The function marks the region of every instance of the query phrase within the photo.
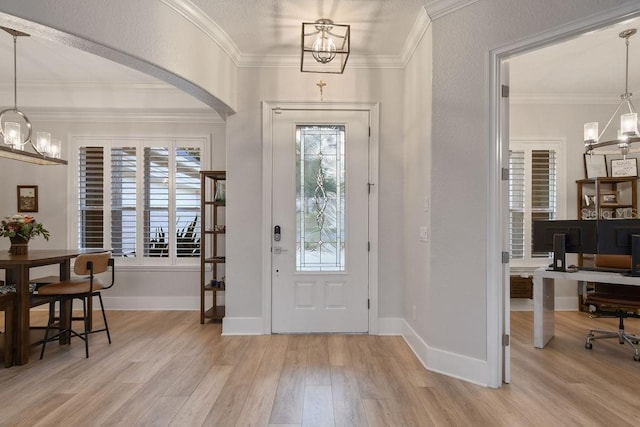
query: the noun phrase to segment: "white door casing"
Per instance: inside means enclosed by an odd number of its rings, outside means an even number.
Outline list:
[[[502,380],[505,383],[510,383],[510,348],[510,313],[511,309],[510,300],[510,268],[508,263],[503,263],[502,268],[503,298],[502,296],[503,310],[503,327],[502,336],[507,338],[503,340],[502,347],[503,351],[502,356],[503,363]],[[500,133],[503,138],[501,141],[501,150],[502,166],[503,170],[509,170],[509,98],[508,94],[509,82],[509,63],[502,60],[500,77],[501,83],[501,88],[508,88],[505,90],[501,90],[500,113]],[[502,218],[502,223],[507,225],[501,227],[503,232],[502,241],[503,252],[508,252],[510,251],[509,204],[509,180],[502,178],[501,194],[502,208],[501,212]]]
[[[264,179],[264,237],[265,261],[263,267],[265,282],[263,300],[265,333],[346,332],[373,333],[377,331],[377,215],[377,104],[291,103],[272,105],[266,101],[263,105]],[[346,198],[332,197],[341,192],[340,187],[326,189],[330,200],[324,212],[322,202],[325,189],[312,182],[306,182],[296,170],[296,129],[306,131],[313,139],[316,126],[325,130],[332,124],[344,130],[345,142],[344,158],[320,152],[321,163],[329,165],[328,174],[332,166],[343,160],[346,165],[344,176]],[[331,229],[332,214],[343,209],[346,213],[342,234],[335,239],[327,239],[327,233],[320,238],[316,232],[322,227]],[[317,157],[307,162],[306,179],[314,178],[318,170],[312,170],[312,165],[320,164]],[[281,238],[278,242],[274,240],[275,225],[280,226]],[[316,263],[319,249],[323,250],[321,267]],[[296,199],[296,189],[299,196],[302,192],[306,199]],[[325,213],[329,213],[327,226],[323,219]],[[333,257],[331,262],[325,263],[327,254]],[[298,144],[298,154],[306,149]],[[309,226],[300,225],[305,217]]]

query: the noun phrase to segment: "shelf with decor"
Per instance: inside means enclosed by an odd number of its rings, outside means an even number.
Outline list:
[[[597,177],[599,178],[581,179],[576,181],[577,187],[577,218],[583,220],[602,220],[624,218],[638,218],[637,203],[637,177]],[[578,266],[595,267],[594,254],[584,254],[580,253],[577,260]],[[588,310],[581,303],[578,308],[582,311]],[[578,294],[580,299],[583,290],[579,289]],[[585,285],[590,287],[594,285],[589,283]]]
[[[226,196],[226,171],[201,171],[201,233],[200,270],[201,303],[200,312],[200,322],[220,320],[225,316],[225,306],[221,303],[226,287],[224,272],[226,259],[225,255],[225,241],[226,231],[225,218]]]
[[[583,179],[577,180],[577,195],[578,219],[601,219],[624,218],[633,218],[637,217],[637,177],[598,177],[600,178]]]

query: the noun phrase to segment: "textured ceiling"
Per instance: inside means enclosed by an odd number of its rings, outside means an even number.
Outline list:
[[[618,96],[625,91],[625,41],[617,35],[622,31],[631,28],[640,28],[640,17],[582,35],[565,42],[523,54],[510,60],[511,91],[517,96],[525,98],[560,98],[564,97],[587,98],[602,101],[609,97],[614,104],[619,100]],[[640,32],[630,38],[629,59],[629,91],[640,96]]]
[[[243,55],[299,55],[302,22],[313,22],[318,19],[330,19],[339,24],[349,24],[351,28],[351,48],[354,55],[396,56],[401,52],[423,4],[423,0],[215,0],[191,0],[232,39]]]

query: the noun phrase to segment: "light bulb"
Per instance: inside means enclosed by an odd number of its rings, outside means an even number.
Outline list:
[[[48,154],[50,150],[51,138],[51,134],[48,132],[36,132],[36,150],[42,154]]]
[[[633,136],[638,135],[637,117],[637,113],[628,113],[621,116],[621,131],[624,135]]]
[[[21,124],[14,122],[5,122],[4,131],[4,143],[8,145],[15,147],[17,145],[21,145]]]
[[[598,141],[598,122],[592,122],[584,124],[584,142],[587,143],[597,143]]]
[[[322,35],[315,40],[312,46],[313,51],[312,54],[316,61],[322,63],[327,63],[334,59],[337,49],[335,44],[333,40],[325,35],[327,34],[323,32]]]

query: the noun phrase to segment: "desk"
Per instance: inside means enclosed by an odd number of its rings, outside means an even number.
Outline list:
[[[618,273],[590,271],[578,271],[573,273],[553,271],[547,271],[544,267],[536,270],[533,275],[534,323],[534,346],[538,348],[543,348],[554,337],[555,283],[556,279],[576,281],[582,286],[587,282],[597,282],[626,285],[631,286],[640,286],[640,277],[634,277],[624,276]]]
[[[29,299],[29,268],[42,266],[59,264],[59,273],[61,280],[70,279],[70,271],[71,259],[82,253],[95,252],[95,250],[84,251],[76,249],[74,250],[30,250],[26,255],[12,255],[5,251],[0,251],[0,268],[6,270],[5,282],[16,284],[16,306],[14,312],[14,364],[21,365],[28,363],[30,350],[29,329],[29,312],[30,308]],[[60,312],[61,318],[61,326],[70,325],[70,310],[61,308]]]

